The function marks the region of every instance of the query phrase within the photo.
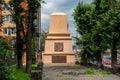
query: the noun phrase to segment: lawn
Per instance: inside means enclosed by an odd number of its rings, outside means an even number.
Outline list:
[[[25,66],[21,69],[17,69],[16,66],[12,66],[10,67],[11,71],[11,76],[13,79],[14,80],[30,80],[30,74],[25,73]],[[32,65],[32,69],[35,69],[36,65]]]

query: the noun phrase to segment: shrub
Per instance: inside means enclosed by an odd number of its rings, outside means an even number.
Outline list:
[[[0,60],[0,80],[12,80],[11,74],[11,70],[4,61]]]
[[[88,68],[86,71],[86,74],[93,75],[94,75],[94,70],[92,68]]]

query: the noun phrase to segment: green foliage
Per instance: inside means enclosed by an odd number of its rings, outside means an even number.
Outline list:
[[[90,68],[89,67],[86,71],[86,74],[92,75],[96,74],[94,72],[94,69]]]
[[[77,27],[77,32],[82,36],[78,38],[76,38],[78,46],[80,44],[82,44],[83,45],[82,50],[82,58],[83,60],[86,59],[85,62],[88,59],[93,57],[93,59],[95,58],[97,63],[102,64],[101,53],[104,53],[104,51],[111,48],[112,60],[114,62],[116,62],[117,52],[116,52],[119,47],[120,35],[120,13],[120,3],[119,1],[111,3],[111,1],[116,1],[114,0],[94,0],[94,2],[90,4],[88,4],[78,3],[78,4],[74,10],[73,16],[75,20],[75,23]],[[92,55],[94,56],[91,56]]]
[[[110,71],[106,71],[101,69],[98,69],[94,67],[91,67],[86,69],[86,74],[93,75],[96,73],[98,73],[104,76],[112,73]]]
[[[117,41],[117,45],[116,45],[118,48],[119,44],[118,42],[120,41],[120,32],[119,34],[120,30],[119,26],[120,22],[120,13],[119,15],[120,11],[120,2],[117,2],[115,7],[113,8],[115,9],[111,9],[107,12],[101,16],[103,18],[101,22],[102,25],[104,25],[103,28],[107,31],[103,32],[106,34],[106,38],[105,39],[109,41],[107,42],[111,45],[109,46],[112,47],[111,42],[112,42],[114,38],[118,39],[118,41],[116,40]]]
[[[1,49],[12,50],[13,49],[13,45],[8,39],[0,37],[0,49],[3,50]]]
[[[16,68],[16,66],[11,66],[7,67],[9,66],[2,67],[2,70],[1,68],[1,64],[0,67],[0,76],[4,76],[2,77],[0,77],[0,80],[30,80],[30,74],[25,73],[25,65],[23,68],[19,69]],[[37,65],[32,65],[32,69],[35,69]],[[3,74],[1,74],[2,71],[7,71]],[[7,79],[3,78],[5,76],[7,76]],[[5,66],[5,63],[4,64]],[[9,73],[9,74],[8,75],[8,73]]]
[[[94,71],[98,72],[103,75],[107,75],[111,73],[110,71],[106,71],[101,69],[97,69]]]
[[[37,66],[37,64],[32,64],[32,70],[35,70]]]
[[[30,80],[30,75],[25,73],[25,67],[24,67],[21,69],[17,69],[16,66],[10,66],[12,67],[8,67],[12,70],[11,73],[11,77],[13,77],[13,79],[8,79],[11,80]]]
[[[84,33],[91,32],[91,28],[92,26],[91,22],[92,14],[90,12],[92,11],[93,7],[93,5],[86,4],[80,3],[79,2],[77,6],[74,10],[74,11],[73,15],[75,20],[75,24],[77,25],[77,32],[79,32],[82,36]],[[85,14],[86,14],[86,15],[85,16]],[[84,24],[83,25],[83,23],[84,23]]]
[[[6,63],[0,60],[0,80],[13,80],[12,74],[11,73],[12,70],[8,67]]]
[[[110,36],[106,33],[107,31],[106,26],[110,25],[106,23],[105,25],[101,24],[104,23],[104,19],[103,15],[108,12],[109,8],[110,9],[109,5],[109,1],[107,0],[94,0],[94,2],[90,4],[88,4],[78,3],[78,4],[74,10],[73,16],[75,20],[75,23],[77,27],[77,32],[82,36],[79,38],[77,38],[77,44],[81,44],[83,45],[82,49],[83,47],[83,53],[82,51],[84,58],[86,54],[86,59],[89,58],[93,59],[96,58],[97,60],[97,57],[95,57],[96,53],[99,53],[100,55],[98,56],[102,55],[100,54],[105,51],[110,46],[108,42],[110,41],[109,38]]]
[[[35,50],[35,39],[33,37],[32,42],[32,48],[31,46],[32,50],[32,64],[35,64],[36,63]]]
[[[41,42],[40,46],[42,51],[44,51],[45,44],[45,40],[47,36],[47,31],[46,33],[43,29],[41,32],[40,41],[41,39],[40,43]]]
[[[0,37],[0,58],[4,60],[8,58],[10,58],[10,56],[14,55],[12,54],[13,52],[13,48],[14,44],[7,39],[5,38]]]
[[[83,61],[88,61],[84,59],[91,58],[92,58],[92,54],[93,54],[92,50],[90,46],[92,44],[91,39],[92,39],[91,36],[92,31],[92,27],[94,27],[95,23],[96,22],[92,19],[94,18],[93,15],[94,5],[79,3],[78,4],[74,10],[73,16],[75,20],[75,24],[77,25],[77,32],[82,36],[80,38],[76,38],[78,46],[80,44],[84,45],[83,46],[82,48],[83,48],[82,54],[81,54],[83,58],[81,58],[85,60]]]

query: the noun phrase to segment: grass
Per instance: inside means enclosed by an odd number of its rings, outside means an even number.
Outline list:
[[[99,68],[99,69],[92,67],[86,69],[86,74],[93,75],[96,73],[98,73],[104,76],[110,74],[110,71],[106,71]]]
[[[17,69],[16,66],[11,66],[13,67],[9,67],[13,70],[11,72],[12,76],[10,76],[14,79],[12,80],[30,80],[30,74],[25,73],[25,67],[24,67],[21,69]]]
[[[17,69],[16,66],[12,66],[10,67],[11,71],[11,76],[13,79],[14,80],[30,80],[30,74],[25,73],[25,66],[21,69]],[[33,65],[32,66],[32,70],[34,70],[35,69],[37,65],[35,64]]]
[[[49,80],[47,76],[44,74],[43,77],[44,80]]]
[[[90,68],[88,68],[85,73],[90,75],[94,75],[95,73],[94,74],[94,69]]]
[[[35,69],[37,66],[37,64],[32,64],[32,70],[36,70]]]
[[[96,69],[96,73],[97,72],[103,75],[107,75],[111,73],[110,71],[106,71],[101,69]]]

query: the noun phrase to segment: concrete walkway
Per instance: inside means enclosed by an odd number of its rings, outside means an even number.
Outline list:
[[[120,77],[112,74],[108,74],[104,75],[99,73],[99,72],[94,73],[96,74],[91,75],[85,74],[85,73],[87,69],[87,68],[84,67],[79,65],[72,65],[68,64],[70,65],[62,64],[51,64],[53,65],[50,64],[48,65],[44,65],[43,72],[43,80],[120,80]]]

